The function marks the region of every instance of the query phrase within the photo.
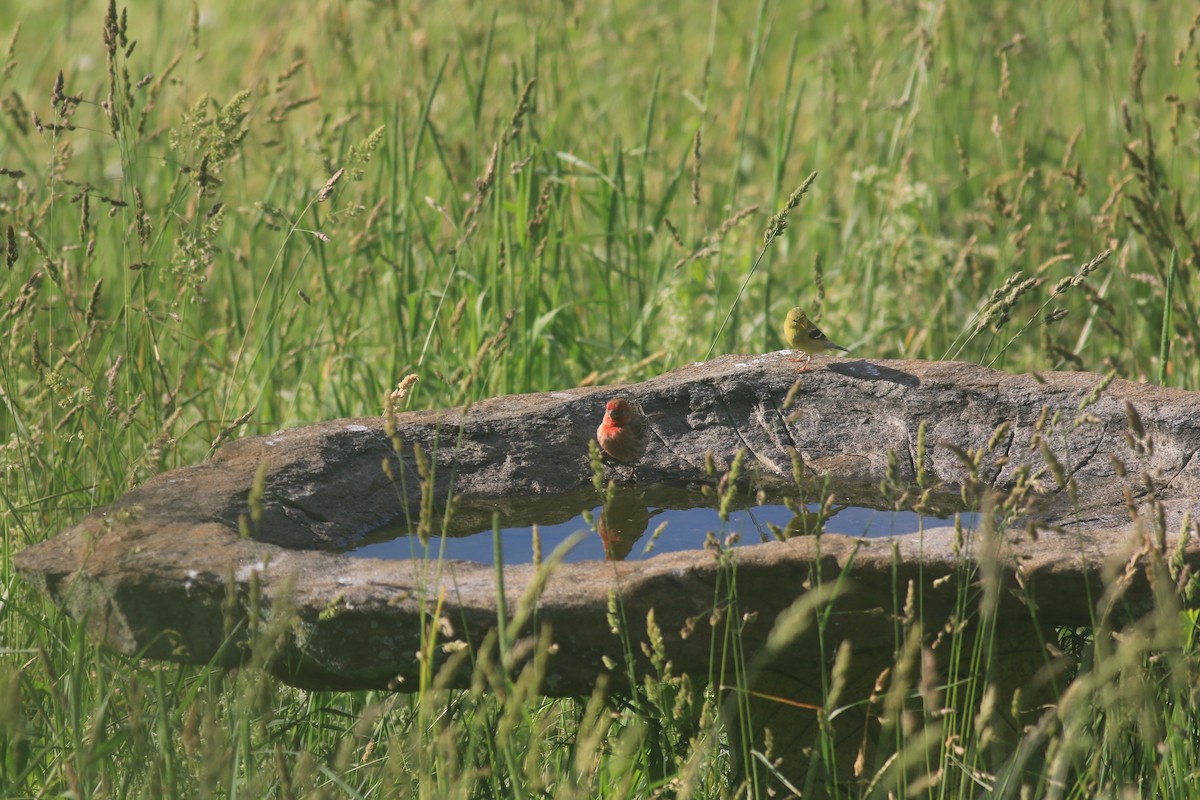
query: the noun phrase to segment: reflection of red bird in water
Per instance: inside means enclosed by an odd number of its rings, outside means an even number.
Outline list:
[[[605,560],[624,560],[631,551],[634,545],[647,530],[651,516],[642,497],[634,491],[618,489],[603,507],[597,519],[596,528],[604,546]]]
[[[629,465],[635,464],[643,455],[646,447],[646,418],[642,411],[634,404],[622,398],[615,398],[607,402],[603,421],[598,428],[596,434],[597,441],[602,451],[617,461]]]

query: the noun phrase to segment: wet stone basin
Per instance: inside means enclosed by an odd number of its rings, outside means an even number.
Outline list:
[[[75,526],[15,556],[18,569],[85,624],[90,635],[123,653],[195,663],[235,663],[246,654],[228,609],[244,617],[257,595],[264,620],[288,616],[287,632],[270,667],[283,681],[310,688],[414,687],[422,631],[439,596],[444,640],[480,643],[497,621],[497,573],[494,566],[467,561],[354,557],[369,535],[458,497],[462,508],[518,507],[594,488],[587,450],[606,401],[616,395],[638,400],[652,417],[649,447],[637,470],[638,486],[713,487],[704,462],[710,452],[719,475],[745,450],[739,489],[754,494],[826,487],[880,487],[877,509],[916,501],[922,486],[964,499],[964,508],[991,508],[987,533],[927,521],[920,534],[866,539],[829,532],[740,545],[728,552],[698,547],[628,560],[586,560],[554,566],[510,562],[503,567],[505,605],[510,611],[532,597],[534,611],[524,635],[547,629],[554,646],[542,688],[546,694],[586,694],[626,651],[605,620],[611,594],[622,604],[632,639],[644,639],[646,614],[652,609],[675,671],[710,678],[715,588],[735,570],[745,648],[761,647],[781,611],[830,577],[843,576],[826,631],[828,654],[846,640],[859,652],[894,649],[895,614],[913,586],[920,594],[926,630],[933,632],[953,612],[958,591],[984,561],[1020,592],[1000,593],[998,618],[1028,619],[1031,599],[1046,625],[1088,625],[1101,613],[1135,616],[1150,603],[1152,581],[1171,573],[1185,588],[1200,551],[1190,518],[1200,519],[1200,399],[1194,394],[1115,380],[1101,392],[1102,377],[1084,373],[1013,376],[967,364],[815,358],[812,372],[798,376],[784,354],[725,357],[672,372],[643,383],[497,398],[460,411],[407,413],[397,418],[398,450],[380,418],[331,421],[232,442],[204,463],[158,476]],[[819,659],[811,638],[799,637],[785,655],[795,664]],[[431,466],[424,498],[413,447],[420,447]],[[267,465],[261,498],[250,502],[259,464]],[[448,685],[464,685],[470,675],[464,669],[445,676]],[[1118,566],[1123,577],[1117,593],[1104,580]],[[617,687],[627,676],[620,665],[608,678]]]

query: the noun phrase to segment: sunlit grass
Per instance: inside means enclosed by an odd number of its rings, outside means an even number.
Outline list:
[[[680,683],[662,665],[651,688],[629,699],[541,700],[534,676],[505,676],[499,691],[335,694],[286,689],[253,665],[235,671],[176,667],[118,657],[89,643],[79,627],[13,575],[9,558],[162,470],[199,461],[220,441],[320,419],[378,414],[399,380],[417,374],[401,409],[457,406],[495,395],[645,378],[715,353],[778,350],[782,315],[798,304],[859,356],[964,359],[1012,371],[1082,369],[1200,389],[1196,295],[1200,46],[1188,3],[862,5],[821,7],[538,4],[235,3],[162,0],[106,19],[106,3],[13,1],[0,31],[0,317],[7,335],[0,353],[0,794],[100,796],[526,796],[531,794],[730,796],[746,785],[760,795],[770,775],[745,725],[744,695]],[[904,649],[918,623],[897,610],[896,669],[914,680],[886,706],[887,748],[860,785],[961,796],[1012,779],[1039,795],[1090,796],[1130,784],[1185,795],[1196,757],[1194,621],[1163,598],[1157,613],[1115,639],[1102,621],[1076,638],[1078,670],[1059,679],[1063,701],[1013,733],[1017,755],[995,764],[982,755],[990,728],[985,685],[946,684],[956,715],[942,719],[920,689],[920,649]],[[812,171],[820,175],[753,271],[770,218]],[[827,738],[815,737],[812,775],[846,774]],[[732,615],[720,656],[751,670]],[[980,664],[985,644],[956,640],[962,664]]]

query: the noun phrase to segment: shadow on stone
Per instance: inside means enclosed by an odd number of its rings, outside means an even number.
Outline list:
[[[881,381],[893,383],[912,388],[920,385],[920,380],[916,375],[876,363],[863,360],[848,360],[829,364],[827,368],[831,371],[847,377],[873,381]]]

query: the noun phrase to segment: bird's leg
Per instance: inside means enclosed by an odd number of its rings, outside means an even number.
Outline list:
[[[802,365],[794,370],[797,373],[804,373],[810,370],[811,356],[807,351],[797,351],[800,352],[800,357],[788,359],[793,362],[799,363]]]
[[[624,483],[636,483],[636,478],[635,472],[636,465],[630,466],[618,461],[605,453],[601,459],[612,471],[619,480]],[[624,472],[625,468],[628,468],[628,473]]]

